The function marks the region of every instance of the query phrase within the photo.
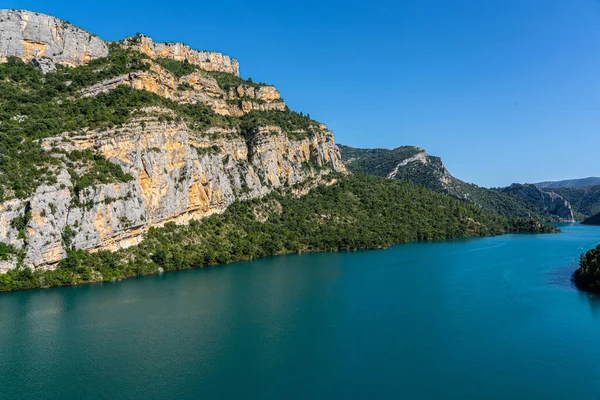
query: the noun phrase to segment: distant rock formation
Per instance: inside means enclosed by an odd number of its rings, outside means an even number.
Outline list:
[[[534,184],[539,188],[544,189],[567,188],[575,188],[592,186],[596,185],[600,185],[600,177],[589,177],[587,178],[575,179],[556,181],[548,181],[536,183]]]
[[[393,149],[361,149],[340,145],[342,159],[350,170],[395,179],[411,181],[437,191],[478,205],[484,209],[507,216],[527,217],[538,216],[545,219],[564,221],[574,221],[574,216],[571,204],[560,195],[543,191],[533,185],[514,184],[507,188],[488,189],[464,182],[452,176],[439,157],[431,156],[423,149],[413,146],[404,146]]]
[[[559,216],[563,221],[571,222],[575,220],[571,204],[564,198],[560,195],[552,192],[546,192],[531,184],[518,184],[516,183],[506,188],[502,189],[504,192],[513,194],[533,204],[537,204],[537,209],[544,213]]]

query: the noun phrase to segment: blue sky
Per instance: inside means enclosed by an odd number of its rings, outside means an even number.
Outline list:
[[[336,142],[359,147],[394,147],[415,144],[442,158],[455,177],[484,186],[503,186],[515,182],[530,182],[600,175],[598,152],[600,145],[600,2],[596,0],[492,0],[334,1],[182,1],[172,2],[103,0],[96,2],[31,0],[0,2],[0,8],[30,9],[63,18],[110,41],[141,32],[159,41],[182,41],[195,48],[219,51],[239,59],[242,76],[276,85],[291,108],[326,123],[336,133]]]

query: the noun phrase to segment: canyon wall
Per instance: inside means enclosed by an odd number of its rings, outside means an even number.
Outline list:
[[[193,131],[185,123],[165,122],[165,118],[174,116],[171,110],[153,107],[143,110],[126,125],[103,131],[90,131],[45,139],[43,145],[47,150],[58,149],[68,152],[89,149],[101,154],[133,177],[131,181],[95,185],[75,192],[73,178],[64,166],[57,169],[57,184],[40,186],[32,197],[25,199],[14,199],[0,204],[0,241],[25,250],[24,265],[34,268],[53,268],[66,254],[67,248],[96,251],[100,249],[113,250],[137,244],[149,228],[161,226],[168,222],[183,223],[223,211],[234,201],[259,197],[276,188],[288,187],[312,177],[317,179],[331,170],[345,171],[331,132],[327,130],[307,132],[304,138],[292,140],[277,127],[262,127],[246,138],[233,132],[214,129],[207,135]],[[25,229],[21,233],[13,227],[14,219],[24,219]],[[16,258],[12,263],[4,262],[0,268],[5,270],[16,267]],[[81,175],[85,171],[74,171]]]
[[[55,182],[38,185],[34,194],[26,198],[9,198],[0,204],[0,241],[19,250],[20,260],[15,255],[0,260],[0,273],[21,266],[51,270],[66,256],[68,250],[114,250],[138,244],[148,229],[172,222],[180,224],[224,211],[232,202],[260,197],[277,188],[291,187],[312,177],[311,185],[318,184],[322,176],[332,171],[346,171],[331,133],[325,126],[314,121],[305,129],[284,132],[281,127],[265,123],[243,131],[238,124],[231,124],[232,128],[213,126],[199,128],[167,107],[141,107],[132,112],[127,123],[99,131],[82,126],[75,131],[35,140],[35,144],[57,159],[57,163],[42,168],[51,168]],[[179,43],[155,43],[148,37],[137,35],[113,44],[143,53],[147,68],[103,79],[57,100],[62,103],[95,97],[124,85],[137,90],[145,90],[181,104],[204,103],[218,114],[236,118],[253,111],[268,112],[290,112],[274,87],[240,79],[238,61],[219,53],[198,51]],[[0,10],[0,62],[14,55],[40,69],[46,74],[56,72],[55,64],[81,66],[96,58],[108,56],[112,50],[98,37],[54,17],[27,11]],[[95,154],[118,166],[123,179],[83,186],[80,180],[92,172]],[[162,58],[191,63],[199,68],[181,77],[161,66]],[[72,161],[70,154],[94,154],[88,162]],[[112,62],[109,58],[98,71],[102,72]],[[223,83],[219,74],[227,74]]]

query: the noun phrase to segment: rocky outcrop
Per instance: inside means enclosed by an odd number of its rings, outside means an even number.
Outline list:
[[[439,157],[432,156],[428,155],[426,151],[415,146],[416,154],[407,158],[399,162],[387,176],[389,179],[402,176],[403,172],[408,173],[412,172],[411,170],[419,169],[423,171],[427,171],[427,173],[434,176],[434,179],[438,181],[439,185],[447,190],[453,179],[452,176],[446,168]]]
[[[195,50],[182,43],[155,43],[150,37],[139,34],[125,39],[119,42],[124,48],[134,49],[147,55],[151,58],[163,58],[172,59],[178,61],[185,61],[198,66],[202,69],[208,71],[218,71],[233,74],[239,77],[239,65],[238,61],[226,55],[216,52],[201,51]]]
[[[287,187],[332,170],[343,171],[344,167],[330,131],[315,129],[296,140],[290,138],[277,127],[261,127],[246,138],[236,132],[213,128],[203,134],[192,130],[184,123],[160,122],[174,116],[172,111],[160,108],[147,108],[124,126],[102,131],[87,130],[84,134],[67,134],[44,140],[43,148],[67,151],[92,149],[118,165],[135,178],[129,182],[113,183],[91,186],[75,193],[72,179],[65,167],[58,167],[56,184],[40,186],[32,198],[21,200],[13,200],[0,204],[0,241],[25,250],[24,265],[36,268],[53,268],[59,260],[65,256],[67,248],[95,251],[101,249],[114,250],[137,244],[149,228],[163,225],[168,222],[182,223],[224,211],[234,200],[260,197],[277,187]],[[26,226],[23,238],[10,224],[17,218],[26,218]]]
[[[48,15],[22,10],[0,10],[0,62],[5,62],[9,56],[16,56],[27,62],[44,57],[49,59],[54,63],[73,66],[82,65],[95,58],[108,56],[108,46],[99,38],[69,23]]]
[[[386,177],[390,179],[409,180],[437,191],[447,194],[451,185],[455,180],[446,168],[439,157],[429,155],[424,149],[414,146],[403,146],[393,149],[361,149],[340,145],[342,159],[351,170]]]
[[[505,193],[509,193],[524,199],[537,206],[542,212],[558,216],[562,220],[568,222],[576,221],[575,220],[571,204],[563,197],[555,193],[542,191],[536,186],[532,184],[516,184],[516,183],[506,188],[502,189]]]
[[[44,74],[56,72],[56,65],[51,59],[43,57],[41,58],[35,58],[31,60],[31,64],[38,69]]]
[[[256,87],[245,84],[241,84],[226,92],[222,89],[214,78],[201,71],[197,71],[185,76],[178,78],[168,71],[164,70],[160,65],[150,62],[150,70],[134,72],[107,79],[84,89],[80,91],[80,97],[92,97],[113,90],[120,85],[125,85],[137,89],[149,91],[183,104],[200,102],[209,105],[217,114],[239,116],[254,110],[285,110],[286,106],[278,91],[273,86],[263,85]]]

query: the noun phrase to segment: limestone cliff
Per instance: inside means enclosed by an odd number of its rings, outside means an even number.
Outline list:
[[[226,91],[220,87],[216,79],[201,71],[197,71],[179,78],[156,63],[149,61],[149,71],[137,71],[107,79],[81,90],[80,97],[91,97],[113,90],[120,85],[125,85],[136,89],[149,91],[183,104],[200,102],[209,105],[217,114],[239,116],[254,110],[285,110],[286,105],[275,87],[263,84],[252,86],[246,83],[242,83]]]
[[[259,197],[278,187],[289,186],[331,170],[344,171],[338,149],[334,144],[331,132],[326,130],[309,132],[304,139],[292,140],[277,127],[264,127],[254,132],[250,139],[232,133],[213,129],[209,135],[192,130],[185,123],[161,122],[162,117],[173,116],[170,110],[158,108],[147,108],[124,126],[104,131],[89,130],[84,133],[69,133],[44,140],[43,146],[47,149],[58,149],[67,151],[92,149],[118,165],[135,178],[132,182],[96,185],[74,194],[72,179],[64,166],[57,169],[58,180],[56,185],[42,185],[30,199],[13,200],[0,204],[0,241],[25,250],[24,265],[36,268],[52,268],[66,253],[65,245],[75,249],[93,250],[106,249],[112,250],[138,244],[147,229],[169,222],[183,223],[222,211],[235,200]],[[27,216],[24,238],[10,225],[12,220]],[[65,242],[65,231],[70,237]]]
[[[203,70],[224,72],[239,76],[239,65],[238,61],[226,55],[217,52],[201,51],[195,50],[182,43],[155,43],[150,37],[139,34],[125,39],[121,42],[124,47],[137,50],[147,55],[151,58],[163,58],[172,59],[178,61],[185,61],[198,66]]]
[[[21,266],[44,269],[54,268],[70,249],[113,250],[138,244],[148,229],[172,222],[180,224],[224,211],[233,201],[260,197],[277,188],[289,187],[313,177],[312,185],[318,184],[322,176],[333,171],[346,171],[332,134],[324,125],[289,110],[274,87],[240,79],[238,61],[219,53],[196,51],[183,44],[153,42],[150,38],[140,35],[107,45],[97,37],[56,18],[32,12],[0,10],[0,61],[15,55],[60,82],[56,97],[46,100],[38,95],[40,110],[56,109],[36,127],[65,126],[70,128],[45,134],[33,130],[27,145],[39,148],[38,154],[44,153],[46,165],[35,165],[33,169],[50,171],[51,179],[41,179],[24,195],[0,180],[0,241],[18,250],[19,256],[9,255],[0,260],[0,273]],[[95,100],[123,85],[127,93],[143,94],[150,103],[126,109],[117,101],[109,105]],[[43,89],[48,79],[30,66],[12,63],[4,67],[22,68],[38,86],[23,89],[10,79],[0,83],[27,94]],[[9,115],[1,121],[2,133],[26,131],[19,124],[32,121],[36,114],[26,115]],[[111,70],[115,46],[124,58],[135,52],[137,63],[126,62]],[[99,159],[118,171],[122,178],[110,180],[104,170],[94,169]],[[124,117],[99,129],[90,128],[96,121],[95,112],[99,112],[101,122],[118,114]],[[169,68],[164,59],[186,63],[187,73],[182,76]],[[63,115],[52,120],[66,104],[81,104],[73,109],[76,115]],[[194,108],[202,123],[182,111],[184,107]],[[67,121],[86,121],[77,127],[61,124]],[[154,93],[164,98],[159,101],[141,90]],[[93,180],[92,172],[103,176],[103,180]],[[83,65],[98,57],[92,67]],[[255,110],[248,120],[241,118]],[[0,179],[7,175],[0,167]],[[196,107],[199,102],[210,107]]]
[[[108,46],[99,38],[67,22],[45,14],[21,10],[0,10],[0,62],[4,62],[10,56],[16,56],[25,61],[46,57],[55,63],[73,66],[84,64],[95,58],[108,56]]]

